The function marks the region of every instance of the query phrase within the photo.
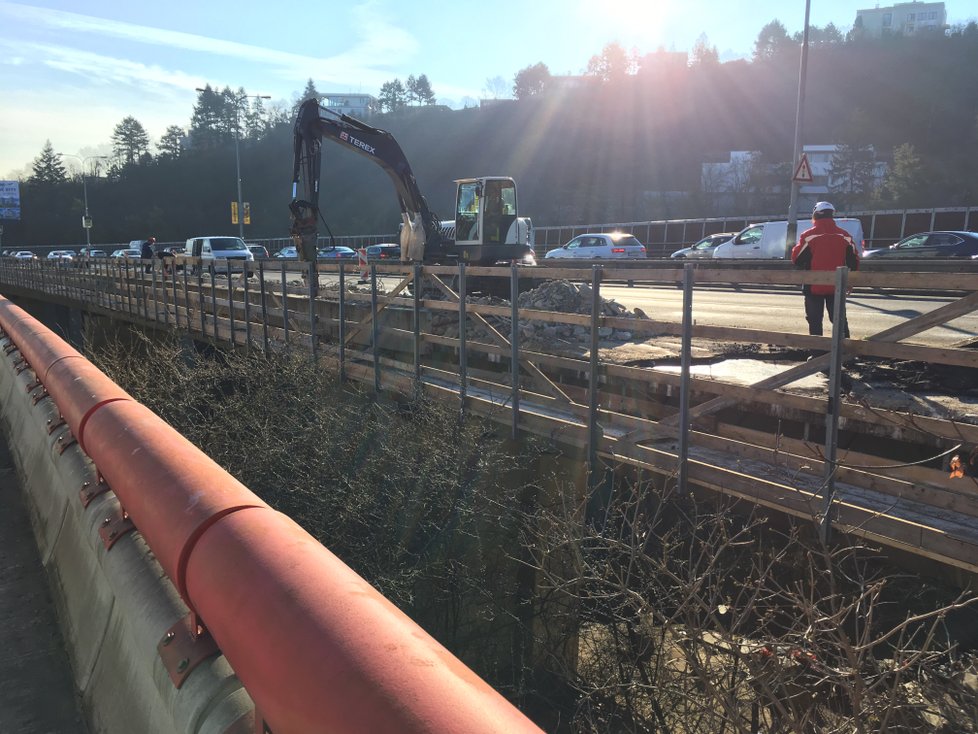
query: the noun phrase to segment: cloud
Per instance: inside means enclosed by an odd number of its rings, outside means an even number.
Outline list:
[[[150,45],[187,52],[206,54],[260,66],[276,77],[292,81],[310,78],[326,82],[347,83],[349,79],[357,79],[366,84],[379,86],[389,65],[384,59],[397,59],[399,64],[418,53],[419,43],[410,33],[391,24],[381,4],[371,0],[349,8],[354,22],[356,40],[348,49],[328,57],[313,57],[195,34],[168,30],[62,11],[31,7],[14,3],[0,3],[0,13],[18,21],[65,33],[65,42],[90,36],[129,41],[143,46]],[[72,70],[64,58],[69,52],[65,47],[54,61],[45,58],[43,62]],[[34,50],[55,51],[55,46],[44,46]],[[8,41],[6,45],[17,51],[18,44]],[[152,71],[147,77],[150,82],[158,75]],[[104,69],[104,64],[95,64],[95,68]]]

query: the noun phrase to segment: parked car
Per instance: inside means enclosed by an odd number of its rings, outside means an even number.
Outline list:
[[[141,257],[141,250],[137,248],[133,248],[124,248],[113,251],[110,256],[111,258],[122,259],[132,259],[139,260]]]
[[[383,243],[372,245],[366,247],[367,260],[387,260],[400,261],[401,255],[401,250],[400,245],[391,243]]]
[[[107,253],[102,249],[90,247],[82,247],[79,252],[79,258],[102,258],[107,257]]]
[[[719,245],[732,239],[737,233],[731,232],[709,234],[692,245],[678,250],[671,254],[671,258],[682,259],[708,259],[713,257],[714,249]]]
[[[646,249],[632,234],[619,232],[586,234],[577,236],[561,247],[550,250],[545,254],[545,259],[566,258],[601,259],[606,258],[646,258]]]
[[[349,259],[354,258],[357,256],[355,251],[349,247],[341,246],[332,247],[320,248],[317,253],[317,259]]]
[[[253,255],[255,259],[265,259],[269,258],[269,253],[266,247],[261,245],[247,245],[248,249]]]
[[[74,259],[75,253],[70,250],[55,250],[47,253],[46,259],[51,260],[58,260],[71,261]]]
[[[37,255],[30,251],[18,251],[13,254],[14,259],[25,260],[33,260],[37,259]]]
[[[273,257],[279,259],[283,259],[294,260],[298,259],[297,247],[293,246],[287,246],[275,253]]]
[[[935,231],[916,234],[906,237],[889,247],[869,250],[864,253],[863,257],[872,259],[913,258],[950,258],[961,257],[970,258],[978,255],[978,233],[966,231]]]
[[[254,256],[242,239],[238,237],[228,236],[200,236],[187,239],[182,256],[189,258],[199,258],[201,267],[207,272],[229,275],[247,269],[248,278],[253,275],[253,266],[246,264],[254,261]]]

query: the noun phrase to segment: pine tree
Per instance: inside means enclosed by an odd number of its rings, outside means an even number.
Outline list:
[[[550,81],[551,75],[548,67],[542,61],[537,64],[523,68],[514,76],[513,94],[516,99],[524,99],[542,93]]]
[[[183,148],[183,140],[185,136],[184,130],[178,126],[172,125],[167,127],[157,146],[160,158],[167,159],[176,159],[181,155]]]
[[[149,143],[149,137],[142,125],[133,116],[126,116],[114,129],[111,139],[115,155],[126,165],[134,165],[148,151]]]
[[[229,140],[227,125],[227,103],[222,93],[216,91],[208,84],[204,89],[198,91],[198,97],[192,116],[190,128],[191,145],[196,148],[213,148]]]
[[[905,143],[894,149],[893,158],[893,164],[886,178],[885,185],[893,204],[899,207],[908,207],[917,205],[927,194],[927,178],[922,158],[911,143]]]
[[[390,112],[394,112],[404,107],[406,103],[406,94],[404,86],[398,78],[383,84],[378,98],[381,109]]]
[[[61,154],[55,153],[50,140],[46,140],[45,144],[39,156],[33,160],[32,175],[28,180],[32,183],[53,184],[67,182],[67,173],[61,158]]]
[[[413,74],[408,76],[404,86],[405,86],[405,92],[406,100],[409,105],[417,102],[419,98],[417,90],[417,79]]]

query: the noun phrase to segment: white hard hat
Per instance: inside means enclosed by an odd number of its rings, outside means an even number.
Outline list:
[[[815,204],[813,210],[813,214],[823,211],[835,211],[835,207],[829,202],[825,201],[820,201]]]

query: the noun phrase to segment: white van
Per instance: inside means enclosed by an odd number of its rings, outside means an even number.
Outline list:
[[[241,272],[245,266],[245,262],[254,262],[254,255],[241,238],[229,236],[205,236],[187,239],[184,253],[185,257],[201,258],[204,271],[208,271],[213,262],[215,273]],[[248,276],[252,275],[253,271],[249,265]],[[240,267],[236,264],[240,260]]]
[[[717,246],[713,254],[714,258],[727,258],[784,259],[786,255],[786,240],[787,220],[750,224],[729,241]],[[864,248],[862,222],[855,218],[836,218],[835,224],[850,233],[856,243],[858,254],[862,256]],[[811,219],[798,220],[796,237],[812,226]]]

